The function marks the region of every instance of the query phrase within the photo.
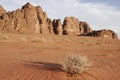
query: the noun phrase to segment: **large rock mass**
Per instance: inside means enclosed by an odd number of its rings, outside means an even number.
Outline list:
[[[9,12],[1,15],[0,20],[0,30],[6,32],[13,32],[28,33],[37,33],[48,34],[52,34],[53,32],[52,21],[48,18],[46,13],[44,12],[43,11],[41,7],[39,6],[35,7],[29,3],[25,4],[21,9],[17,9],[16,11]]]
[[[118,37],[116,33],[111,30],[104,30],[106,29],[103,30],[93,31],[89,33],[86,34],[86,36],[88,36],[99,37],[103,38],[116,39],[118,39]]]
[[[82,20],[79,24],[80,36],[82,34],[86,34],[92,32],[94,30],[92,30],[87,22],[82,22]]]
[[[0,4],[0,16],[5,13],[7,13],[7,12]]]
[[[68,35],[75,35],[79,34],[79,20],[77,18],[73,17],[65,17],[63,24],[63,34]]]
[[[83,22],[78,20],[77,18],[73,17],[65,17],[63,25],[63,34],[68,35],[79,35],[86,34],[92,32],[92,30],[87,22]]]
[[[53,19],[53,21],[47,17],[46,11],[45,13],[40,6],[34,6],[29,3],[26,3],[21,9],[17,9],[17,10],[10,12],[11,11],[7,12],[1,5],[0,8],[0,32],[4,32],[21,33],[40,34],[47,34],[64,35],[81,35],[88,36],[101,37],[105,38],[118,39],[117,34],[114,32],[110,30],[105,30],[93,31],[87,22],[79,21],[77,18],[73,17],[65,17],[64,22],[63,20],[63,25],[60,19]]]

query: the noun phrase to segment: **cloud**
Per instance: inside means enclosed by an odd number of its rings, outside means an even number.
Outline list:
[[[120,0],[78,0],[78,1],[82,2],[86,2],[99,3],[105,3],[105,4],[113,6],[118,7],[119,10],[120,4],[119,6]]]
[[[0,0],[0,4],[4,5],[5,8],[9,10],[15,9],[22,6],[23,5],[27,2],[30,2],[34,5],[38,5],[42,6],[43,10],[47,12],[48,16],[53,19],[54,18],[59,18],[63,20],[65,16],[74,16],[78,18],[83,21],[87,21],[93,29],[111,29],[118,33],[120,37],[120,12],[117,8],[116,10],[117,7],[115,7],[108,5],[105,3],[101,3],[97,4],[99,3],[87,2],[82,2],[79,0],[10,0],[12,1],[6,0],[2,0],[1,2]]]

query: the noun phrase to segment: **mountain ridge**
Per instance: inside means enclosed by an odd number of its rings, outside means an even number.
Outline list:
[[[114,31],[110,30],[95,30],[91,29],[91,28],[87,22],[80,21],[76,18],[71,16],[67,17],[65,17],[65,18],[63,22],[63,24],[60,19],[56,19],[52,20],[49,18],[48,17],[46,12],[44,12],[40,6],[33,6],[31,3],[27,2],[26,4],[21,7],[21,9],[18,9],[10,12],[6,12],[2,6],[0,6],[0,31],[3,32],[11,32],[16,33],[14,32],[21,33],[40,34],[45,34],[62,35],[74,35],[85,36],[89,36],[100,37],[105,38],[118,39],[118,37],[116,33]]]

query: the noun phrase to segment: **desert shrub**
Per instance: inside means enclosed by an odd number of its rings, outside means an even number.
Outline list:
[[[62,70],[70,74],[79,74],[84,72],[89,68],[87,67],[91,66],[91,63],[89,62],[87,57],[79,55],[70,55],[68,56],[67,56],[63,64],[62,65]]]

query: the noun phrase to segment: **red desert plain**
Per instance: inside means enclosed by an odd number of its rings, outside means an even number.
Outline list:
[[[0,80],[119,80],[120,78],[120,40],[109,39],[105,39],[92,37],[84,37],[72,36],[68,36],[42,35],[34,35],[14,34],[8,34],[4,33],[6,34],[0,34]],[[62,71],[57,67],[64,62],[65,58],[65,57],[70,54],[79,54],[85,56],[87,56],[90,61],[92,62],[92,66],[88,69],[87,73],[84,73],[77,76],[77,79],[74,77],[69,76],[66,72]]]

